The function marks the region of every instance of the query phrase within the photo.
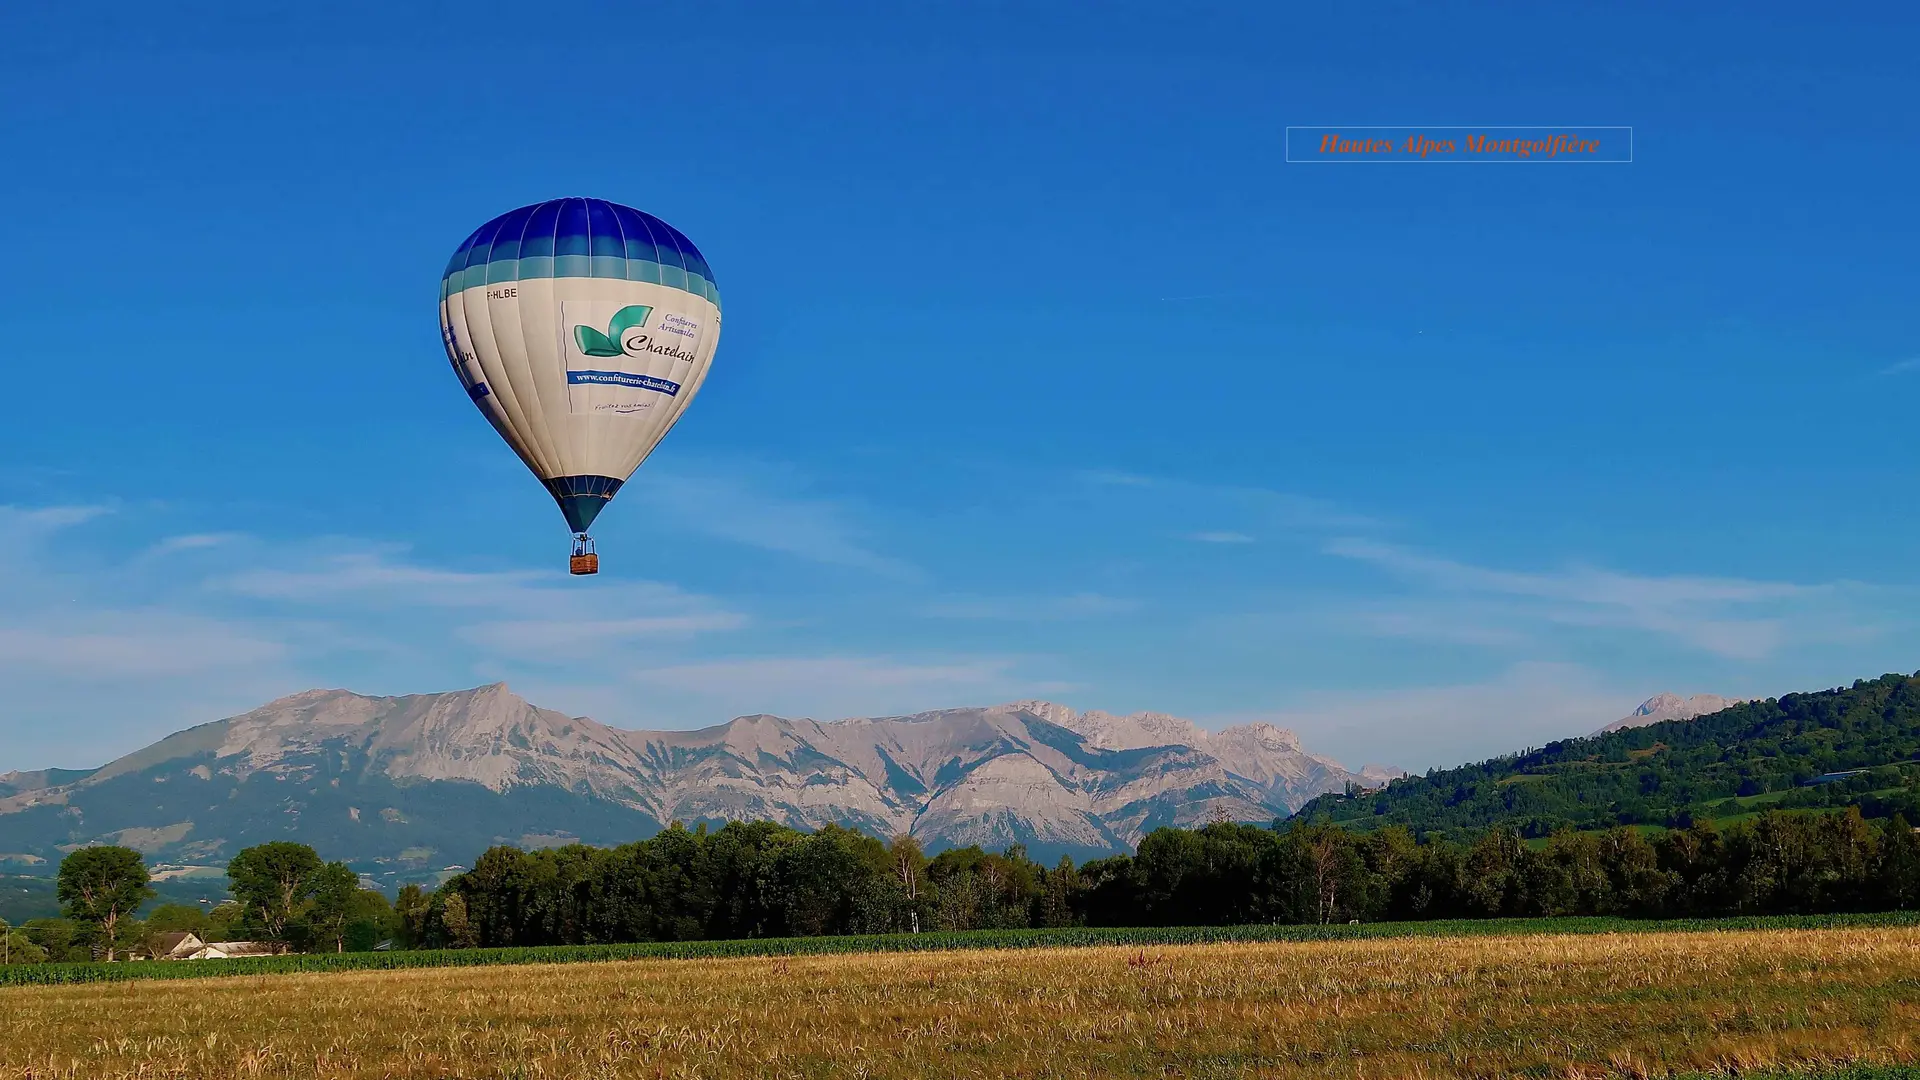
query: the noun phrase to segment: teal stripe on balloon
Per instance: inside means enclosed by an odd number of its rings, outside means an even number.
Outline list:
[[[718,308],[721,302],[716,285],[698,273],[644,259],[627,259],[617,256],[532,256],[500,259],[452,270],[443,277],[441,299],[477,286],[545,278],[567,277],[612,278],[666,285],[707,299]]]

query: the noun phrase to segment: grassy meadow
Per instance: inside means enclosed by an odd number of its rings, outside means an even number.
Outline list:
[[[1376,1077],[1643,1076],[1920,1062],[1920,927],[1627,934],[1477,936],[754,957],[452,968],[0,988],[0,1080],[71,1078],[538,1078],[1155,1076]]]

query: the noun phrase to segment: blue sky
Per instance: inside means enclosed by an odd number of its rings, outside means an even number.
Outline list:
[[[1043,696],[1080,707],[1284,723],[1341,761],[1436,766],[1592,729],[1659,691],[1773,694],[1920,667],[1919,296],[1915,17],[1890,5],[1754,6],[1736,24],[1637,4],[1350,7],[1347,20],[1261,5],[1066,4],[602,6],[342,4],[284,15],[220,5],[0,15],[0,194],[11,209],[0,273],[0,359],[13,409],[0,431],[0,768],[94,765],[174,730],[315,685],[401,695],[503,680],[537,703],[630,727],[699,727],[752,711],[834,718]],[[700,244],[727,299],[727,331],[699,402],[596,525],[606,572],[569,580],[561,515],[460,392],[441,351],[433,307],[445,258],[478,223],[523,203],[581,193],[654,212]],[[1287,165],[1288,124],[1633,124],[1633,165]]]

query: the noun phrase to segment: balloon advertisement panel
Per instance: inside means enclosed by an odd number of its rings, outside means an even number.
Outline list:
[[[717,345],[721,320],[718,292],[706,262],[685,236],[651,215],[600,200],[564,199],[519,208],[482,226],[456,251],[443,279],[440,309],[443,340],[461,386],[502,437],[554,497],[576,537],[575,573],[596,572],[597,556],[584,571],[579,555],[593,555],[587,527],[687,409],[703,381]]]

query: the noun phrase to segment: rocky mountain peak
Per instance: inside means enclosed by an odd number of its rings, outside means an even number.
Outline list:
[[[1241,740],[1264,749],[1291,752],[1304,752],[1298,735],[1289,729],[1282,728],[1267,722],[1253,722],[1223,729],[1212,736],[1212,740]]]
[[[1688,720],[1707,715],[1744,703],[1752,699],[1723,697],[1715,694],[1698,694],[1685,698],[1670,692],[1662,692],[1647,699],[1630,714],[1596,731],[1595,735],[1672,720]]]
[[[1024,712],[1037,717],[1049,723],[1072,730],[1072,721],[1077,715],[1076,711],[1068,706],[1037,700],[1029,700],[1009,703],[998,708],[1010,712]]]
[[[1049,721],[1083,736],[1090,747],[1107,750],[1127,750],[1171,745],[1202,746],[1206,739],[1205,733],[1190,721],[1159,713],[1144,712],[1120,716],[1096,710],[1077,714],[1069,709],[1060,709]]]
[[[1656,715],[1670,715],[1684,708],[1686,699],[1670,692],[1663,692],[1648,699],[1635,709],[1631,715],[1648,717]]]

